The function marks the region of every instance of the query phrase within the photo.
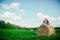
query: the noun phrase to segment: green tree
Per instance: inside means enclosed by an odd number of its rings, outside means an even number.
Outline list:
[[[8,23],[10,22],[5,23],[5,21],[1,20],[0,20],[0,28],[5,29],[19,29],[20,30],[21,28],[22,27],[14,24]]]
[[[21,26],[15,25],[16,24],[12,24],[8,22],[6,24],[6,28],[9,29],[20,29]]]
[[[8,21],[5,26],[6,26],[6,29],[10,29],[11,27],[11,25]]]
[[[0,20],[0,28],[5,28],[5,22],[6,21]]]

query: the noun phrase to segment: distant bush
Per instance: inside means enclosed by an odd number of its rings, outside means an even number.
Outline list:
[[[60,29],[60,27],[55,27],[55,29]]]
[[[12,24],[8,22],[6,23],[5,21],[1,20],[0,21],[0,29],[20,29],[22,27],[14,24]]]
[[[20,29],[27,30],[33,30],[31,29],[36,30],[38,28],[30,28],[22,27],[18,25],[12,24],[8,22],[6,22],[2,20],[0,20],[0,29],[15,29],[22,30]]]
[[[5,28],[5,22],[6,21],[0,20],[0,28]]]

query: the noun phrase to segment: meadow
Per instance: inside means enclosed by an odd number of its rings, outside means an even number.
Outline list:
[[[60,36],[60,29],[55,29],[56,33],[55,35],[47,36],[38,36],[37,34],[37,30],[29,29],[28,30],[24,29],[17,30],[16,28],[16,30],[10,29],[0,29],[0,40],[59,40]]]

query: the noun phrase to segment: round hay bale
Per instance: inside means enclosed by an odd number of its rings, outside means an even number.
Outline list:
[[[48,36],[56,33],[55,32],[55,31],[53,27],[49,25],[46,25],[42,24],[38,29],[38,35],[44,35]]]

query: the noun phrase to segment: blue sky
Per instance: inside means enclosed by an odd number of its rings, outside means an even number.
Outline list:
[[[13,24],[19,25],[23,27],[23,26],[28,27],[38,27],[42,24],[42,20],[43,22],[44,18],[47,18],[52,26],[56,27],[59,26],[60,28],[60,0],[0,0],[0,20],[5,20],[7,22],[11,22]]]

